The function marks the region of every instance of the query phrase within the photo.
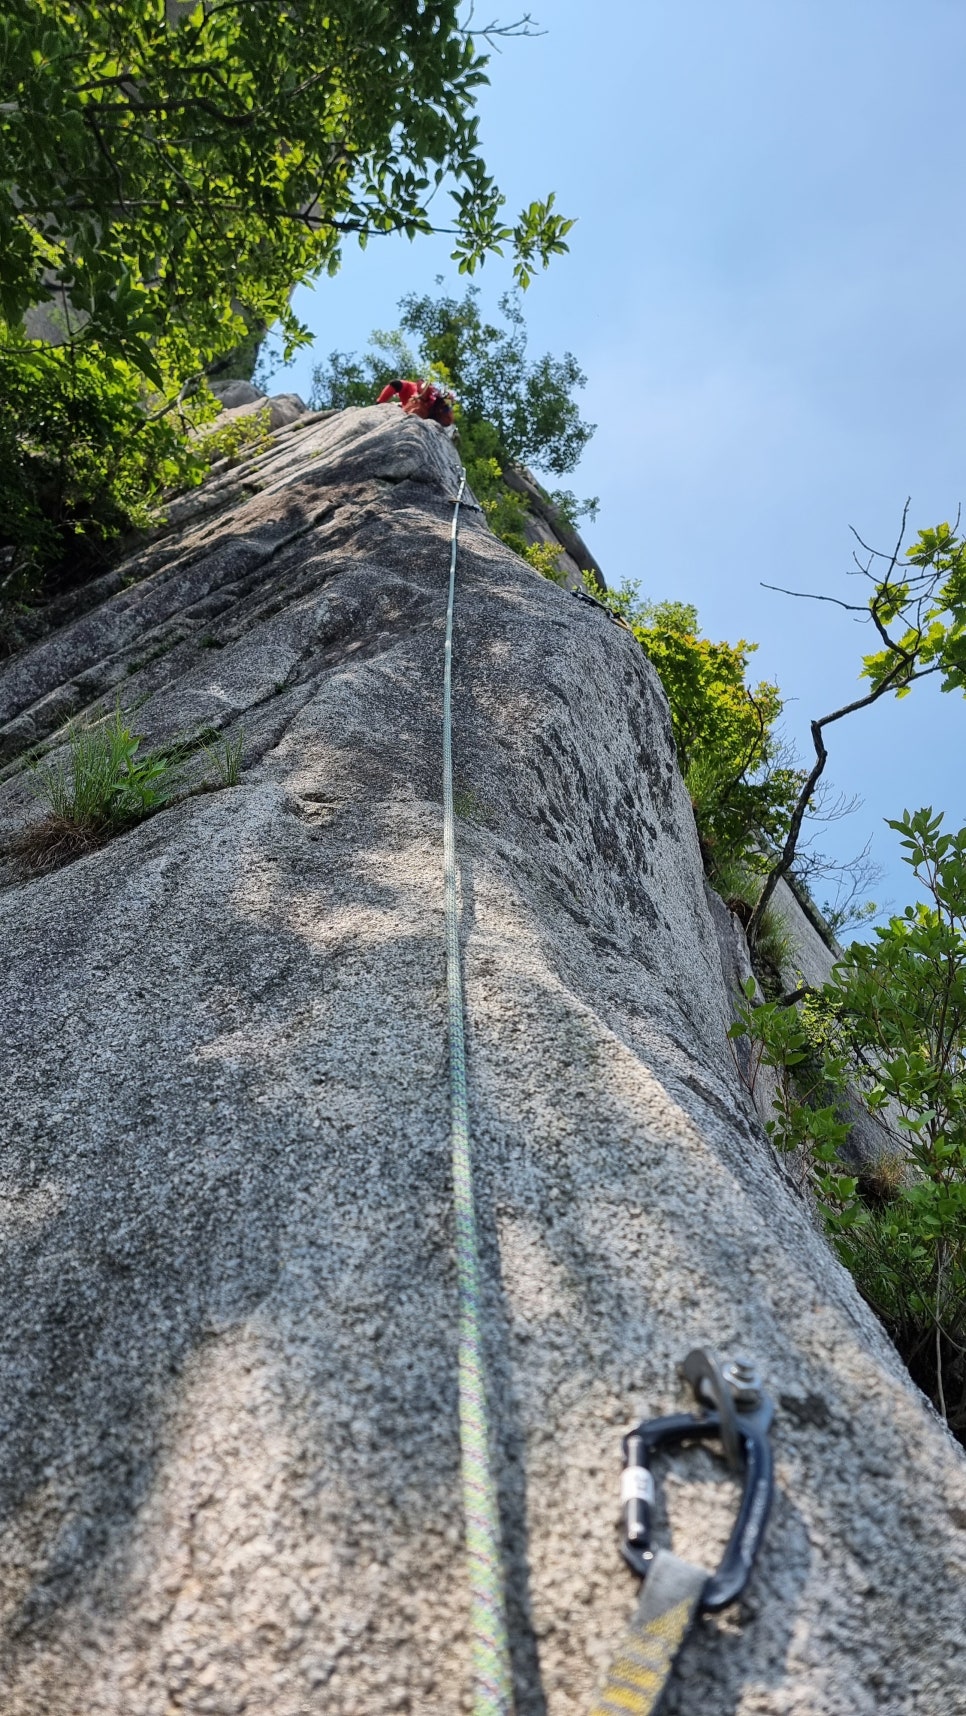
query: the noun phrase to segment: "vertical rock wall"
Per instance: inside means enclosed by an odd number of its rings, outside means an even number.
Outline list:
[[[388,1709],[444,1716],[468,1707],[455,1384],[456,1301],[449,1178],[439,799],[441,656],[455,455],[434,427],[376,408],[292,424],[265,453],[176,508],[170,532],[91,591],[86,608],[0,671],[0,832],[8,839],[36,810],[17,758],[73,712],[123,702],[151,741],[215,730],[245,740],[241,784],[195,793],[65,870],[23,882],[8,859],[3,891],[0,1353],[0,1705],[9,1716],[374,1716]],[[786,1183],[741,1089],[725,1037],[728,1004],[691,816],[657,679],[629,636],[522,565],[469,514],[461,532],[455,698],[459,840],[473,1114],[518,1716],[581,1716],[617,1642],[635,1593],[615,1538],[620,1433],[631,1419],[682,1403],[676,1363],[695,1341],[752,1351],[778,1399],[776,1511],[754,1583],[737,1611],[702,1624],[684,1653],[667,1706],[685,1716],[948,1716],[966,1710],[962,1671],[966,1466]],[[717,1459],[699,1452],[664,1468],[663,1495],[683,1554],[712,1554],[727,1527],[731,1488]],[[201,750],[187,766],[184,791],[204,781]]]

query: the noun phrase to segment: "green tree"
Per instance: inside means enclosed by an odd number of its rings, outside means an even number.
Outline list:
[[[75,581],[102,565],[108,543],[132,527],[147,526],[167,489],[200,481],[211,450],[188,438],[184,424],[205,415],[200,403],[184,415],[146,411],[143,378],[129,362],[86,346],[77,352],[27,341],[0,326],[0,647],[18,641],[14,618],[18,605],[36,592],[47,570],[67,560]]]
[[[781,851],[767,876],[748,927],[753,940],[778,882],[794,866],[802,825],[828,761],[825,731],[834,723],[873,704],[888,694],[904,698],[919,679],[942,674],[942,690],[966,690],[966,540],[947,522],[920,532],[914,545],[903,550],[909,504],[907,500],[896,545],[890,553],[872,549],[857,536],[862,555],[856,555],[857,569],[872,588],[865,604],[790,590],[782,593],[831,602],[865,620],[875,632],[879,646],[863,658],[861,677],[870,682],[869,690],[810,723],[815,762],[804,778],[790,817]]]
[[[529,360],[524,318],[515,294],[505,294],[499,302],[504,325],[483,319],[477,290],[470,286],[463,298],[409,294],[400,301],[400,326],[392,331],[375,331],[364,354],[334,352],[314,371],[312,401],[317,408],[370,404],[387,381],[401,375],[430,376],[456,391],[460,449],[472,488],[486,510],[491,528],[519,554],[529,553],[525,537],[527,500],[503,480],[508,466],[525,462],[556,475],[572,472],[595,428],[582,420],[573,393],[587,382],[572,353]],[[569,490],[543,491],[571,528],[582,514],[596,515],[597,500],[580,502]]]
[[[460,301],[450,296],[410,295],[401,300],[401,329],[416,338],[424,363],[449,377],[460,399],[463,422],[471,426],[485,421],[495,429],[504,460],[529,464],[558,476],[574,470],[595,427],[582,421],[573,391],[584,387],[587,379],[569,351],[558,360],[547,353],[535,360],[528,359],[525,322],[517,298],[508,292],[501,297],[499,307],[505,326],[483,320],[477,292],[471,287]]]
[[[934,672],[943,674],[942,691],[966,690],[966,541],[948,522],[922,531],[900,561],[898,551],[888,557],[884,574],[876,565],[887,557],[862,545],[868,557],[861,569],[875,586],[868,605],[869,617],[884,647],[864,657],[863,673],[877,693],[882,688],[894,690],[897,696],[906,695],[914,681]]]
[[[481,158],[475,104],[488,65],[479,40],[461,20],[458,0],[388,7],[364,0],[294,0],[268,10],[262,0],[207,0],[194,6],[147,0],[7,0],[0,24],[0,315],[13,326],[38,303],[59,307],[69,332],[137,365],[157,385],[230,348],[250,327],[280,319],[290,341],[305,337],[287,306],[292,286],[323,269],[337,269],[344,237],[433,231],[430,198],[445,183],[454,198],[454,255],[463,271],[510,245],[520,283],[561,248],[568,225],[547,203],[532,203],[511,226],[503,218],[504,199]]]
[[[656,669],[668,697],[679,764],[692,799],[705,862],[711,878],[729,893],[741,884],[741,872],[761,871],[765,852],[783,837],[804,773],[788,765],[776,727],[783,708],[779,687],[767,681],[748,683],[748,660],[758,646],[741,639],[736,644],[712,641],[701,635],[696,608],[687,603],[642,601],[630,584],[605,593],[588,577],[587,588],[627,625]]]
[[[506,326],[483,320],[477,288],[470,287],[462,299],[410,294],[399,300],[400,326],[393,331],[374,331],[364,355],[331,352],[326,364],[314,369],[312,402],[319,407],[369,404],[387,382],[398,376],[432,374],[454,390],[458,398],[461,441],[479,442],[479,455],[508,463],[528,463],[557,475],[573,471],[595,428],[582,420],[573,392],[587,383],[572,353],[556,360],[549,352],[533,362],[526,355],[527,338],[523,314],[515,294],[503,294],[499,303]],[[485,424],[488,432],[475,433]]]
[[[870,943],[855,942],[846,950],[823,989],[807,998],[804,1013],[775,1002],[755,1007],[751,994],[732,1034],[748,1036],[754,1046],[752,1061],[770,1065],[780,1074],[771,1133],[779,1148],[802,1150],[837,1248],[913,1372],[960,1438],[966,1440],[966,828],[946,834],[942,816],[926,808],[892,823],[924,898],[876,929]],[[894,1154],[858,1175],[847,1161],[849,1097],[891,1125],[899,1135]]]
[[[148,408],[142,375],[128,362],[92,348],[51,347],[0,328],[0,653],[21,641],[19,611],[45,582],[77,584],[103,567],[115,540],[130,529],[151,527],[169,490],[199,484],[215,457],[234,456],[242,445],[264,437],[267,414],[259,413],[197,438],[190,432],[215,415],[212,397],[201,393],[174,411]]]
[[[344,241],[404,230],[410,237],[433,229],[432,197],[446,186],[454,197],[454,256],[463,272],[510,248],[520,285],[565,246],[568,227],[547,198],[506,223],[503,198],[481,158],[475,102],[486,77],[488,30],[474,35],[456,0],[388,7],[371,0],[294,0],[268,9],[264,0],[8,0],[0,17],[0,601],[7,607],[35,594],[47,569],[67,556],[78,570],[124,527],[144,522],[167,486],[197,480],[201,467],[190,431],[213,412],[203,375],[270,323],[277,322],[287,351],[308,337],[288,308],[292,286],[322,270],[336,270]]]

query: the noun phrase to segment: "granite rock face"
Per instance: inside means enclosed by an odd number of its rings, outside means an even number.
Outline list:
[[[266,397],[247,382],[235,381],[225,385],[221,397],[222,408],[216,419],[207,428],[221,431],[228,423],[268,411],[268,429],[277,430],[286,426],[307,413],[308,408],[299,395],[288,393]]]
[[[265,398],[264,391],[246,380],[232,379],[224,382],[209,381],[209,390],[220,403],[223,409],[230,410],[245,405],[258,404]]]
[[[456,455],[436,427],[377,407],[296,421],[262,452],[174,508],[169,532],[104,580],[0,676],[3,837],[37,814],[19,758],[71,714],[123,703],[151,741],[216,731],[245,741],[240,785],[196,793],[55,875],[4,884],[0,1468],[0,1705],[7,1716],[379,1716],[386,1710],[445,1716],[467,1708],[467,1648],[456,1421],[456,1295],[448,1152],[440,794],[442,644]],[[761,1133],[726,1044],[728,1000],[693,827],[658,681],[628,634],[522,565],[469,510],[461,527],[455,673],[455,742],[472,1103],[518,1716],[582,1716],[616,1646],[635,1594],[614,1530],[622,1428],[685,1401],[675,1365],[697,1341],[753,1353],[776,1395],[777,1505],[757,1575],[740,1610],[701,1625],[683,1653],[666,1708],[689,1716],[947,1716],[964,1711],[966,1465],[813,1226]],[[679,1551],[697,1558],[715,1553],[730,1520],[731,1487],[713,1456],[696,1452],[665,1467],[663,1490]],[[187,763],[185,792],[208,767],[200,750]]]
[[[524,524],[524,534],[529,544],[559,543],[561,550],[555,565],[557,580],[564,588],[580,590],[584,587],[584,573],[590,574],[597,585],[605,591],[607,586],[602,569],[575,528],[569,524],[530,471],[524,467],[511,465],[503,469],[503,479],[507,486],[522,496],[527,506]]]

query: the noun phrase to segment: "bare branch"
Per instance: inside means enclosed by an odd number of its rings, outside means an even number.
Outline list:
[[[850,604],[838,598],[812,592],[802,592],[760,581],[760,587],[801,599],[829,602],[851,612],[858,613],[868,617],[869,609],[867,604]]]
[[[902,547],[905,536],[911,497],[907,497],[903,509],[900,530],[890,562],[890,567],[886,582],[897,564],[902,551]]]
[[[860,537],[854,527],[849,527],[861,547],[869,556],[868,564],[864,567],[853,552],[853,558],[860,572],[876,583],[876,595],[867,605],[851,604],[841,599],[813,592],[803,592],[763,583],[763,587],[798,598],[828,602],[848,612],[867,616],[878,633],[885,647],[900,659],[898,666],[906,665],[915,659],[921,639],[922,597],[917,609],[916,638],[912,650],[905,649],[898,640],[891,636],[880,616],[879,606],[885,599],[891,579],[898,565],[906,533],[909,507],[912,501],[907,497],[903,510],[900,528],[895,547],[890,555],[872,548]],[[883,578],[874,579],[871,570],[872,562],[876,559],[887,561],[887,569]],[[905,579],[907,583],[922,582],[922,578]],[[837,718],[831,715],[825,721]]]
[[[874,549],[863,540],[854,526],[849,526],[850,532],[865,552],[869,554],[871,563],[871,559],[877,559],[888,560],[893,569],[897,563],[902,550],[902,542],[905,536],[909,508],[911,504],[911,497],[907,497],[903,510],[899,535],[896,547],[890,556],[883,551]]]
[[[860,795],[837,792],[834,798],[829,797],[832,791],[830,784],[823,782],[814,796],[815,801],[809,811],[809,820],[827,824],[837,822],[855,813],[861,806],[863,801]],[[863,853],[859,857],[863,857],[867,854]]]
[[[824,740],[824,728],[852,713],[872,705],[899,683],[904,686],[941,670],[941,662],[917,672],[908,672],[908,659],[904,651],[901,658],[879,684],[864,696],[811,723],[811,733],[816,760],[802,787],[791,817],[788,833],[777,862],[770,871],[747,926],[748,940],[753,941],[778,883],[789,871],[795,859],[801,828],[809,802],[826,765],[828,755]]]
[[[473,19],[475,7],[471,2],[466,22],[459,31],[466,38],[483,38],[498,52],[502,51],[499,45],[499,40],[526,38],[528,39],[546,35],[547,31],[538,27],[529,12],[512,23],[503,26],[496,20],[481,28],[473,28]]]

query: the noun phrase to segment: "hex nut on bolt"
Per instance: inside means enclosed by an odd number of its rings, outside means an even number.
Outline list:
[[[761,1402],[762,1384],[753,1362],[743,1355],[737,1355],[723,1366],[723,1374],[739,1410],[753,1409]]]

